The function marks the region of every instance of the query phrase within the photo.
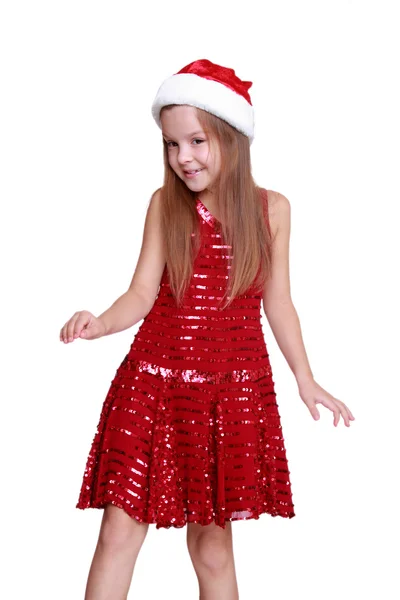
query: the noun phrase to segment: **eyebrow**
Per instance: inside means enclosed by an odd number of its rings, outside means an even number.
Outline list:
[[[196,135],[204,135],[204,132],[202,131],[196,131],[186,136],[188,137],[192,137]],[[162,137],[167,138],[173,137],[174,136],[170,136],[166,133],[162,135],[164,136]]]

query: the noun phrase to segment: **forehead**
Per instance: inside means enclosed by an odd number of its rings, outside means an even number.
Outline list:
[[[203,133],[203,130],[198,120],[196,110],[193,106],[182,105],[166,109],[162,111],[161,118],[162,132],[164,136],[182,136],[180,137],[189,136],[195,134]]]

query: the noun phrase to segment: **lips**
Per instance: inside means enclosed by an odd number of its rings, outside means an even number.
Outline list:
[[[193,170],[184,170],[184,173],[189,174],[193,174],[197,172],[199,172],[203,169],[197,169]]]

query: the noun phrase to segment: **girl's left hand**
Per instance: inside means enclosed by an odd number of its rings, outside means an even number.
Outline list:
[[[320,386],[314,379],[305,382],[298,385],[300,397],[309,409],[311,414],[315,420],[319,420],[320,414],[316,406],[316,404],[320,403],[334,413],[334,426],[336,427],[339,422],[341,414],[347,428],[350,426],[350,420],[355,420],[355,419],[350,410],[343,402],[335,398]]]

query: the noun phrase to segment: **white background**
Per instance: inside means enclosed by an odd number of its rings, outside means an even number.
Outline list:
[[[265,320],[263,324],[273,371],[291,475],[296,517],[290,520],[263,515],[258,521],[233,522],[235,557],[241,600],[364,598],[398,599],[398,519],[399,325],[398,263],[399,145],[399,23],[395,1],[209,2],[154,2],[3,1],[0,11],[1,108],[2,382],[1,536],[6,556],[1,594],[6,599],[82,600],[103,511],[75,509],[87,456],[108,387],[140,324],[115,336],[65,345],[58,338],[60,328],[76,310],[104,311],[129,285],[139,253],[146,210],[152,192],[163,183],[161,134],[151,116],[150,105],[162,80],[199,57],[234,68],[239,77],[255,82],[250,90],[256,113],[256,138],[252,147],[253,173],[258,184],[285,194],[292,206],[291,267],[292,298],[299,315],[308,356],[316,381],[351,408],[356,419],[349,427],[333,427],[333,414],[320,405],[321,419],[316,423],[298,395],[296,382]],[[156,530],[152,524],[137,562],[129,598],[185,600],[198,599],[197,582],[185,544],[186,529]]]

